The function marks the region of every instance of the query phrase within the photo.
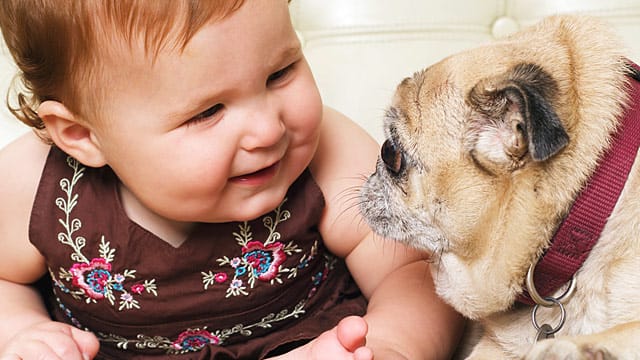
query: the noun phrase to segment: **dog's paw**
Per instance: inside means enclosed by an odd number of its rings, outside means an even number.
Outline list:
[[[611,360],[616,359],[610,353],[605,350],[589,344],[578,344],[568,339],[546,339],[535,344],[529,353],[525,356],[525,360]]]

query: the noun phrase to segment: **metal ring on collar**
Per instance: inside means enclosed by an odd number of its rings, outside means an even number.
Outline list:
[[[576,286],[576,282],[575,277],[572,277],[568,287],[565,292],[556,298],[552,298],[548,297],[543,298],[538,292],[535,287],[534,278],[534,272],[537,262],[529,266],[526,278],[526,288],[532,300],[537,304],[546,307],[550,307],[554,306],[558,302],[565,302],[572,295],[575,290]]]
[[[545,300],[550,302],[555,305],[559,306],[561,312],[559,321],[557,325],[550,330],[551,331],[546,332],[546,335],[554,334],[560,330],[564,324],[566,317],[566,312],[564,307],[561,302],[557,299],[550,297],[546,297]],[[537,311],[541,304],[536,304],[533,309],[532,314],[532,321],[534,328],[538,331],[540,330],[540,326],[537,322],[536,317]]]

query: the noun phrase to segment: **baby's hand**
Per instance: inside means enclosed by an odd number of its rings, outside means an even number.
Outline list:
[[[373,360],[373,354],[370,348],[365,347],[365,338],[368,330],[367,324],[363,318],[356,316],[350,316],[341,320],[336,327],[323,333],[311,342],[284,355],[274,358],[278,360],[292,359],[333,360]]]
[[[99,347],[99,343],[96,337],[92,334],[88,332],[80,330],[72,326],[58,322],[49,321],[42,323],[38,323],[28,328],[21,330],[7,342],[5,347],[0,352],[0,360],[24,360],[37,359],[84,360],[93,359],[97,354]]]

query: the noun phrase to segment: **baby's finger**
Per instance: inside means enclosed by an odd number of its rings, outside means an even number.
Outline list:
[[[373,353],[371,349],[364,347],[362,347],[357,349],[354,353],[354,359],[357,360],[373,360],[374,358]]]
[[[340,321],[337,326],[337,337],[341,344],[348,350],[352,352],[365,345],[368,328],[366,321],[362,317],[356,316],[348,316]]]
[[[97,340],[93,334],[68,326],[60,331],[51,333],[49,338],[45,340],[52,354],[56,354],[52,359],[74,360],[89,360],[96,356],[98,345]]]
[[[82,355],[84,360],[92,359],[97,355],[99,348],[99,341],[93,333],[73,328],[71,334],[78,347],[79,350]]]

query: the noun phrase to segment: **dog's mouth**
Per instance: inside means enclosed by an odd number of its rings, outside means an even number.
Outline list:
[[[376,172],[369,177],[360,192],[360,208],[364,219],[375,233],[388,239],[403,243],[416,248],[433,252],[440,252],[446,243],[440,231],[431,224],[428,216],[420,210],[413,209],[406,201],[409,170],[413,171],[414,167],[412,162],[395,142],[388,140],[383,144]]]

